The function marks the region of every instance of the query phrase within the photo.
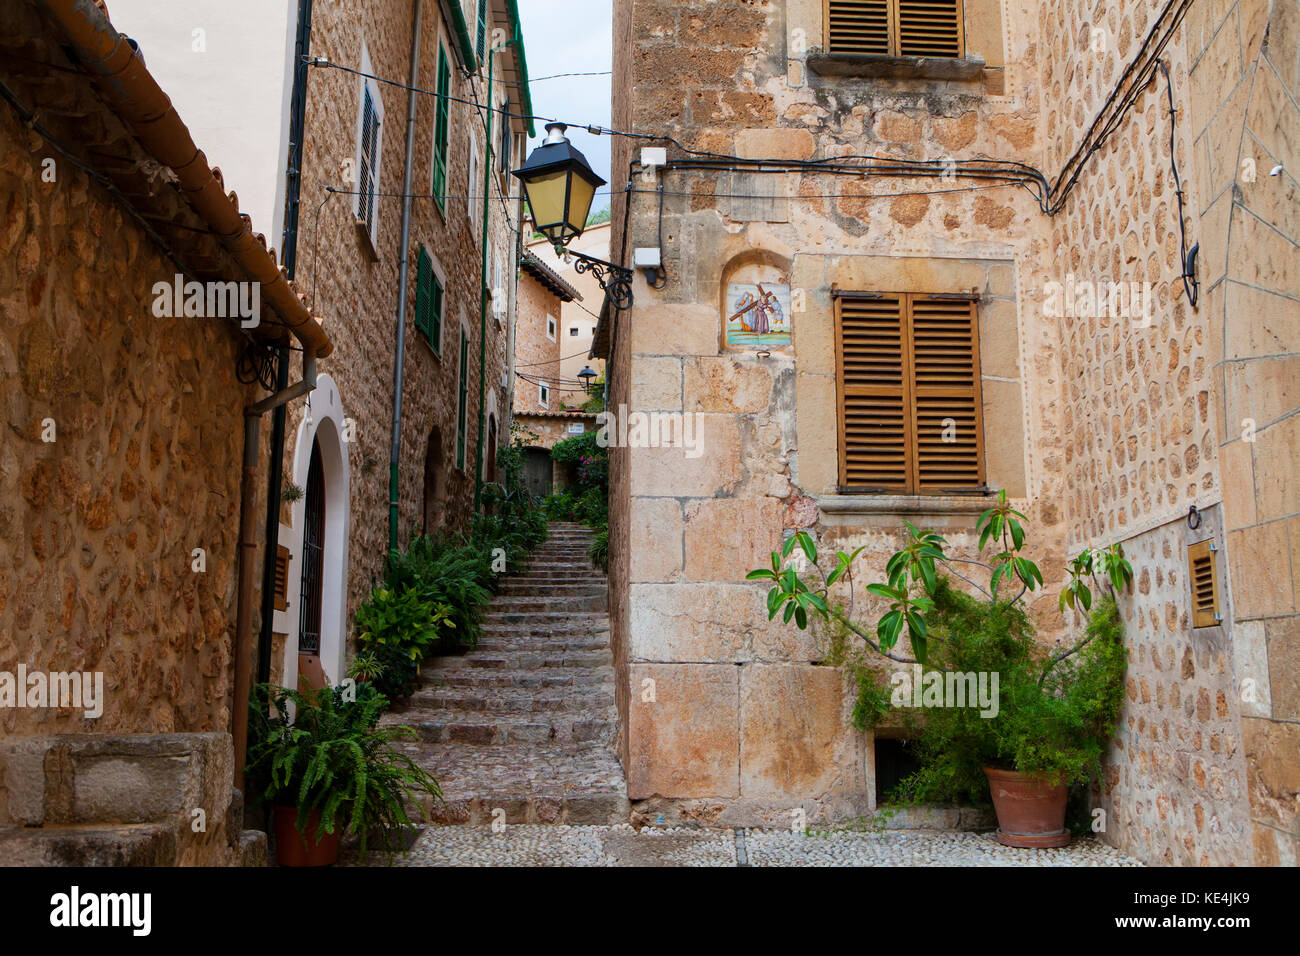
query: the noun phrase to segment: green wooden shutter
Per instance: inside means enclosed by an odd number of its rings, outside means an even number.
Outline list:
[[[443,286],[437,275],[430,270],[430,277],[428,317],[427,325],[431,344],[436,354],[441,355],[443,315]]]
[[[477,9],[476,38],[476,52],[478,60],[481,64],[485,59],[487,48],[487,0],[479,0]]]
[[[436,202],[445,212],[449,129],[449,110],[448,99],[450,83],[450,69],[445,50],[440,46],[437,73],[437,97],[436,102],[432,189]]]
[[[430,296],[430,288],[432,276],[432,266],[431,259],[422,244],[419,248],[418,257],[416,290],[415,323],[416,329],[432,342],[431,328],[429,322]]]

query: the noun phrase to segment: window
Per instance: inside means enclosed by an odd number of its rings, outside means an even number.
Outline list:
[[[539,404],[545,408],[549,408],[549,399],[550,389],[548,383],[544,381],[539,381]]]
[[[827,52],[834,54],[868,54],[916,57],[960,58],[963,54],[963,21],[962,0],[826,0]]]
[[[357,192],[354,210],[357,222],[365,230],[373,246],[377,248],[377,195],[380,184],[382,149],[383,106],[378,83],[364,76],[361,80],[361,100],[358,119],[356,173]],[[362,53],[362,73],[373,73],[367,50],[363,42]]]
[[[570,328],[569,333],[571,337],[577,337],[580,333],[580,329],[577,325]]]
[[[554,341],[556,340],[557,323],[555,317],[548,315],[546,322],[546,335],[549,340]]]
[[[476,22],[476,54],[480,64],[484,61],[487,50],[487,0],[478,0]]]
[[[415,326],[424,336],[437,355],[441,356],[442,349],[443,306],[444,292],[443,283],[435,271],[431,257],[425,247],[420,245],[418,257],[416,292]]]
[[[460,339],[458,385],[457,429],[456,446],[456,466],[463,470],[465,466],[467,435],[468,390],[469,374],[468,364],[469,358],[469,336],[462,327]]]
[[[1219,624],[1222,620],[1219,608],[1219,591],[1214,556],[1216,549],[1212,540],[1206,540],[1188,546],[1187,553],[1189,581],[1191,590],[1193,617],[1193,628],[1211,627]]]
[[[447,175],[449,120],[450,67],[446,49],[440,45],[437,70],[437,91],[432,168],[432,184],[431,191],[440,210],[445,212]]]
[[[977,307],[969,297],[893,293],[840,293],[835,302],[838,407],[841,487],[843,491],[927,494],[984,492],[983,450]]]

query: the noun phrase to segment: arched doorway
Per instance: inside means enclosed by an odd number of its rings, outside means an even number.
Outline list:
[[[485,481],[490,482],[497,482],[497,425],[495,415],[489,418],[487,434],[487,455]]]
[[[337,386],[330,375],[320,375],[295,435],[291,468],[292,482],[305,492],[291,507],[290,531],[280,539],[290,551],[288,610],[283,616],[286,635],[283,684],[297,688],[300,674],[314,684],[337,684],[344,676],[348,604],[348,560],[350,525],[350,470],[348,436],[350,431]]]
[[[443,457],[442,438],[440,429],[435,426],[429,434],[424,465],[424,486],[422,520],[422,534],[429,535],[441,525],[443,513],[441,498],[440,475]]]
[[[325,520],[325,496],[324,471],[318,443],[313,440],[305,499],[303,521],[303,535],[300,564],[298,652],[300,657],[320,655],[324,572]]]

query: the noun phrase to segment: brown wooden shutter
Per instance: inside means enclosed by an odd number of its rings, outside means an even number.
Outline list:
[[[826,19],[828,35],[828,51],[833,53],[874,54],[888,55],[892,52],[890,44],[893,0],[826,0]]]
[[[963,17],[961,0],[824,0],[828,53],[958,58],[963,55]]]
[[[288,548],[278,544],[274,574],[274,606],[275,610],[283,611],[287,610],[287,593],[290,557],[290,552]]]
[[[1194,628],[1217,626],[1221,621],[1219,606],[1219,593],[1214,555],[1215,549],[1211,540],[1206,540],[1188,546],[1187,552],[1189,581],[1191,592]]]
[[[913,402],[915,410],[916,447],[914,488],[921,493],[973,490],[983,487],[982,420],[976,305],[973,301],[909,296],[911,334],[913,345]]]
[[[836,312],[839,356],[841,479],[845,486],[903,493],[909,487],[909,446],[911,442],[906,405],[909,375],[903,297],[895,296],[873,298],[838,298]]]
[[[984,490],[978,323],[975,302],[968,299],[902,294],[876,295],[843,294],[835,299],[841,487],[848,491],[895,493],[964,493]]]
[[[897,0],[897,16],[898,54],[902,56],[956,58],[962,56],[962,12],[960,0]]]

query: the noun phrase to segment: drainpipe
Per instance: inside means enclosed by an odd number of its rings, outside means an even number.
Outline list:
[[[235,755],[235,787],[242,791],[244,786],[244,766],[246,762],[249,706],[251,683],[253,579],[257,546],[257,519],[256,498],[260,421],[265,412],[279,409],[291,401],[307,394],[316,387],[316,355],[306,349],[303,354],[303,379],[294,385],[276,392],[245,408],[239,554],[239,573],[237,589],[233,712],[231,716]]]
[[[422,13],[422,0],[415,0],[414,5],[408,99],[404,173],[402,190],[403,196],[399,258],[399,279],[394,366],[393,415],[389,476],[389,550],[396,550],[398,546],[399,467],[401,446],[402,396],[404,375],[405,327],[408,295],[410,230],[412,203],[411,197],[416,127],[416,102],[414,89],[418,84],[418,75]]]
[[[517,42],[519,36],[517,25],[515,34],[509,41],[488,51],[488,77],[486,103],[487,111],[486,123],[482,213],[480,325],[480,360],[478,422],[475,459],[475,489],[473,503],[473,513],[478,514],[481,510],[483,457],[486,422],[485,406],[486,390],[486,353],[488,294],[488,260],[490,213],[489,196],[493,161],[493,102],[494,54]],[[508,122],[508,118],[503,117],[503,122]]]
[[[310,52],[312,0],[299,0],[295,46],[294,77],[291,97],[284,225],[281,247],[282,262],[289,280],[295,277],[307,87],[309,69],[303,58]],[[259,641],[258,646],[257,683],[265,683],[270,681],[275,603],[275,572],[278,556],[279,518],[288,407],[280,405],[273,414],[268,474]],[[282,347],[277,351],[277,391],[283,391],[288,384],[290,350]]]

